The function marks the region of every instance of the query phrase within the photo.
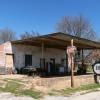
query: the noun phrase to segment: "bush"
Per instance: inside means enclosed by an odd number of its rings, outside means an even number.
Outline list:
[[[81,67],[83,66],[78,66],[77,74],[82,75],[82,74],[86,74],[86,66]]]

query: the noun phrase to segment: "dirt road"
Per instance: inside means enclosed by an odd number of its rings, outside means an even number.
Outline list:
[[[43,99],[41,100],[100,100],[100,91],[98,92],[94,92],[82,95],[75,95],[70,97],[66,97],[58,96],[59,97],[55,96],[47,96]]]
[[[38,100],[100,100],[100,91],[98,92],[94,92],[82,95],[74,95],[70,97],[56,96],[46,96],[43,98]],[[17,97],[13,95],[10,93],[0,93],[0,100],[36,100],[30,97],[23,96],[21,97],[22,96],[17,96]]]
[[[0,100],[36,100],[30,97],[22,96],[14,96],[13,94],[9,93],[0,93]]]

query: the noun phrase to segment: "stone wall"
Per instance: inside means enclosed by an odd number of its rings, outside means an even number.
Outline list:
[[[40,77],[36,77],[32,78],[34,77],[29,77],[25,75],[0,75],[0,78],[5,79],[5,78],[10,79],[8,78],[13,79],[17,79],[22,81],[23,82],[25,83],[23,84],[27,86],[23,87],[27,89],[34,88],[41,91],[46,93],[50,90],[59,90],[71,87],[71,85],[70,76],[59,77],[45,78]],[[87,75],[75,76],[75,87],[77,87],[81,85],[92,84],[94,83],[94,78],[92,74],[91,75]]]
[[[40,87],[38,86],[43,87],[49,89],[54,89],[58,90],[71,87],[71,77],[69,76],[64,76],[66,77],[61,77],[47,78],[42,78],[34,79],[33,84],[34,82],[34,87],[36,86]],[[83,75],[79,76],[74,76],[74,80],[75,86],[76,87],[83,85],[90,84],[94,83],[94,79],[93,75]]]
[[[5,61],[4,48],[4,44],[3,44],[1,45],[0,46],[0,68],[5,66]]]

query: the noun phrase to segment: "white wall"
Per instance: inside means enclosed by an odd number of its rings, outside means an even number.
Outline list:
[[[6,64],[5,58],[5,54],[7,53],[14,54],[15,59],[14,57],[15,68],[16,67],[20,68],[25,66],[25,54],[31,54],[32,56],[32,65],[34,66],[38,66],[39,68],[40,64],[40,59],[42,55],[42,48],[40,47],[32,46],[22,45],[18,45],[12,44],[9,42],[7,42],[3,44],[4,46],[4,48],[1,54],[2,54],[4,55],[0,55],[0,57],[2,60],[1,64],[0,65],[0,66],[4,66],[6,65],[5,62]],[[65,55],[66,57],[65,52],[67,51],[57,49],[49,48],[44,48],[44,57],[46,60],[46,62],[49,62],[50,60],[50,58],[55,58],[55,62],[59,64],[61,63],[61,59],[66,58]]]
[[[34,66],[40,66],[40,59],[42,54],[41,53],[41,47],[29,46],[25,45],[27,46],[23,45],[12,45],[13,52],[15,56],[15,67],[19,67],[18,68],[25,66],[25,54],[31,54],[32,56],[32,61],[33,59],[32,64]],[[61,63],[61,59],[65,58],[65,52],[67,51],[61,50],[48,48],[44,48],[44,58],[46,58],[46,61],[50,61],[50,58],[55,58],[56,63]]]

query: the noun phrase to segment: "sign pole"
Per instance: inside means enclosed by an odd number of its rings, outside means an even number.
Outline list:
[[[74,87],[74,79],[73,66],[73,57],[71,57],[71,87]]]
[[[95,84],[96,83],[100,83],[100,61],[96,62],[93,64],[94,77]],[[99,76],[99,80],[98,78]]]
[[[73,72],[74,64],[74,58],[72,53],[71,58],[71,87],[74,87],[74,70]],[[73,38],[71,41],[71,46],[73,46]]]
[[[74,87],[74,69],[73,71],[74,65],[74,57],[76,49],[76,48],[73,44],[73,38],[71,41],[71,46],[67,47],[68,60],[68,66],[70,67],[71,71],[71,87]]]

